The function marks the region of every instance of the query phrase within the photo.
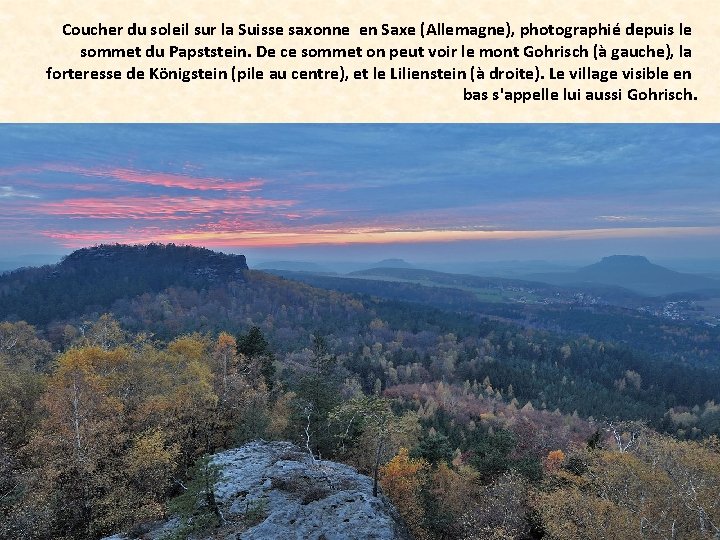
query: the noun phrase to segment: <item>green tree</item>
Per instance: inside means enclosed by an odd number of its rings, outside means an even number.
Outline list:
[[[434,467],[441,463],[450,463],[453,458],[453,449],[448,438],[444,435],[440,433],[435,433],[428,435],[421,439],[419,443],[413,448],[410,454],[411,458],[420,458],[424,459]]]
[[[245,358],[247,368],[251,377],[262,377],[266,385],[270,390],[273,386],[275,373],[276,370],[274,365],[275,359],[271,351],[268,343],[259,327],[254,326],[245,334],[241,334],[237,340],[237,352]]]
[[[471,448],[473,453],[469,463],[477,470],[485,481],[489,481],[499,476],[510,468],[511,464],[510,454],[515,447],[517,442],[515,435],[509,431],[500,429],[491,434],[480,434],[472,444]]]

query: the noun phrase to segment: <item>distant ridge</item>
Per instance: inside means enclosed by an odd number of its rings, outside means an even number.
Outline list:
[[[45,323],[52,318],[80,314],[90,307],[108,308],[116,299],[133,297],[145,293],[155,293],[172,286],[181,286],[199,289],[206,288],[213,283],[244,279],[244,272],[248,269],[244,255],[229,255],[197,247],[154,243],[145,245],[102,245],[77,250],[66,256],[60,263],[36,268],[23,268],[0,276],[0,319],[15,316],[34,324]]]
[[[330,270],[316,263],[307,261],[299,261],[281,260],[279,261],[266,261],[253,266],[254,269],[265,270],[269,269],[276,270],[284,270],[305,272],[328,273]]]
[[[380,261],[376,263],[369,265],[369,268],[402,268],[411,269],[416,267],[403,259],[397,258],[389,258]]]
[[[614,255],[605,257],[600,261],[572,272],[533,274],[525,276],[530,279],[558,285],[577,285],[589,283],[621,286],[647,295],[656,296],[682,292],[692,292],[706,290],[720,290],[720,281],[693,274],[677,272],[651,262],[645,256],[633,255]]]
[[[320,263],[309,261],[287,260],[265,261],[253,266],[253,269],[264,270],[273,270],[299,272],[322,274],[341,274],[370,269],[387,268],[393,268],[412,269],[417,267],[400,258],[389,258],[376,262],[329,261],[324,261]]]
[[[61,259],[62,255],[58,254],[28,254],[6,259],[0,259],[0,273],[14,270],[26,267],[39,266],[55,263]]]
[[[623,304],[632,303],[643,299],[642,295],[628,289],[614,285],[598,284],[586,284],[580,287],[564,285],[558,285],[524,279],[449,273],[413,268],[408,269],[398,268],[373,268],[352,272],[343,277],[355,278],[413,282],[423,285],[465,289],[499,289],[508,288],[541,289],[545,295],[562,296],[584,293],[602,295],[607,300],[619,301]],[[298,275],[296,279],[302,279]]]

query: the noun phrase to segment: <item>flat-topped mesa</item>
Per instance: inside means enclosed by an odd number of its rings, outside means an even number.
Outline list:
[[[226,254],[199,247],[184,245],[154,243],[133,245],[123,244],[103,244],[92,247],[79,249],[66,256],[60,264],[60,266],[104,259],[111,259],[116,263],[163,263],[167,265],[175,265],[180,264],[186,267],[201,267],[206,266],[236,270],[248,270],[245,255]]]
[[[248,268],[244,255],[231,255],[191,246],[152,243],[144,245],[101,245],[77,250],[67,256],[59,264],[36,268],[21,269],[0,276],[0,289],[6,288],[0,308],[0,317],[15,317],[34,324],[44,324],[55,318],[62,318],[81,314],[87,307],[108,309],[119,299],[130,299],[146,293],[154,294],[171,287],[187,287],[198,291],[232,282],[245,281]],[[47,305],[53,306],[52,310],[43,309]]]

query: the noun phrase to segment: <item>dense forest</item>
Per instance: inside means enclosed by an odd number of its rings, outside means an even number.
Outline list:
[[[247,269],[244,258],[175,245],[117,246],[80,249],[55,266],[20,270],[0,276],[0,432],[0,538],[91,539],[134,528],[182,510],[188,523],[212,529],[214,519],[186,502],[188,489],[203,473],[203,459],[213,452],[259,438],[296,441],[318,457],[346,462],[376,478],[416,538],[549,539],[594,538],[717,538],[720,533],[720,350],[717,334],[688,325],[670,324],[611,306],[589,309],[573,305],[533,308],[532,316],[507,316],[527,307],[504,302],[477,302],[457,290],[411,284],[348,280],[368,289],[339,291]],[[622,340],[611,328],[623,324]]]

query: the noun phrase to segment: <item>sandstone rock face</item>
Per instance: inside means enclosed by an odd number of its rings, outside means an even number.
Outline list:
[[[294,539],[390,539],[407,538],[396,518],[395,509],[383,498],[372,496],[372,479],[359,474],[350,466],[328,461],[315,461],[307,454],[291,443],[259,441],[213,456],[212,463],[220,467],[220,477],[215,486],[215,497],[228,516],[245,515],[249,510],[261,514],[256,519],[262,521],[239,534],[237,538],[248,540],[275,538]]]
[[[238,448],[225,451],[213,456],[210,463],[217,468],[218,476],[214,486],[214,496],[225,521],[225,525],[206,534],[193,535],[192,539],[253,540],[265,539],[302,540],[405,540],[410,538],[393,506],[383,497],[372,497],[372,479],[359,473],[349,466],[329,461],[315,460],[292,443],[256,441]],[[135,538],[159,540],[172,534],[179,520],[171,520]],[[129,536],[115,535],[104,540],[129,540]]]

